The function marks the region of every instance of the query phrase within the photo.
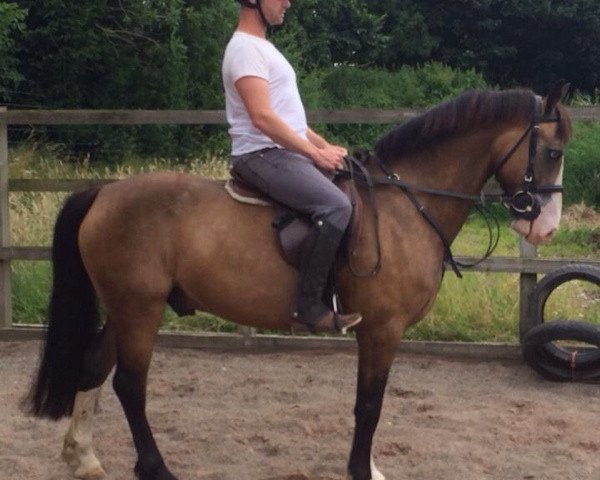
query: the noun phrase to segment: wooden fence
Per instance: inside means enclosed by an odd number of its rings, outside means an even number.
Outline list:
[[[12,324],[11,289],[11,260],[50,260],[50,248],[25,246],[15,247],[10,243],[9,192],[24,191],[73,191],[101,182],[97,180],[74,180],[10,179],[8,165],[8,146],[7,129],[9,125],[87,125],[92,124],[121,125],[176,124],[183,125],[206,124],[226,124],[225,111],[80,110],[9,110],[0,106],[0,331],[15,331]],[[527,314],[529,294],[535,286],[538,274],[544,274],[567,264],[583,263],[600,265],[600,261],[572,259],[538,259],[536,248],[522,240],[519,257],[492,257],[478,265],[465,271],[504,272],[520,274],[520,331],[525,331],[531,326]],[[312,110],[308,112],[309,123],[344,124],[389,124],[400,123],[422,112],[415,109],[382,110],[376,109],[348,109],[344,110]],[[600,107],[578,107],[569,109],[574,120],[600,121]],[[175,344],[189,344],[189,337],[182,336]],[[474,259],[466,257],[458,257],[460,261],[468,262]],[[249,331],[245,331],[245,342],[252,342],[246,338]]]

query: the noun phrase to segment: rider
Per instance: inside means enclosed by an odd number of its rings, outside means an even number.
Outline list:
[[[345,148],[331,144],[307,126],[304,107],[300,98],[294,70],[285,58],[266,37],[267,27],[283,24],[285,13],[290,6],[290,0],[238,0],[241,5],[238,26],[228,44],[224,55],[222,69],[229,132],[232,140],[232,168],[236,174],[277,201],[309,216],[313,222],[312,231],[303,248],[300,269],[300,283],[292,316],[295,321],[306,326],[313,332],[345,331],[361,321],[361,314],[336,314],[323,304],[322,297],[338,247],[350,220],[352,209],[350,201],[327,177],[344,165]]]

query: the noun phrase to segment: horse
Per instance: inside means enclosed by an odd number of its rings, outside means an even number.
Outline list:
[[[105,474],[92,446],[92,422],[99,391],[114,366],[113,386],[128,421],[137,454],[135,472],[141,480],[175,480],[156,444],[145,413],[147,374],[166,303],[176,295],[185,305],[248,326],[269,329],[289,329],[293,320],[290,315],[298,274],[279,254],[272,226],[274,207],[243,204],[230,198],[222,183],[195,175],[168,171],[142,174],[71,195],[56,219],[52,249],[53,277],[48,328],[39,366],[26,404],[32,414],[52,419],[73,416],[64,440],[63,457],[74,466],[76,478],[100,478]],[[432,306],[446,268],[450,247],[488,179],[494,176],[515,216],[512,227],[534,245],[549,241],[558,227],[562,205],[563,152],[572,134],[571,118],[561,101],[564,85],[556,84],[544,99],[525,89],[469,91],[395,127],[377,141],[356,189],[364,206],[376,202],[378,211],[365,207],[360,214],[363,225],[355,240],[351,266],[346,262],[337,271],[337,285],[346,308],[363,313],[363,320],[355,329],[359,360],[354,414],[355,426],[346,472],[349,480],[385,480],[373,461],[372,442],[380,416],[388,375],[405,330],[422,318]]]

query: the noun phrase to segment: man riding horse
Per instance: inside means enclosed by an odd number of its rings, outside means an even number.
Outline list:
[[[352,215],[352,206],[345,194],[332,183],[328,175],[344,165],[345,147],[331,144],[308,127],[304,107],[300,98],[293,68],[273,44],[266,39],[266,30],[269,26],[280,25],[290,4],[289,0],[239,0],[242,5],[238,25],[226,48],[222,70],[226,99],[226,110],[232,144],[232,168],[234,173],[278,202],[306,215],[313,223],[313,229],[302,250],[300,268],[300,283],[292,315],[295,321],[307,327],[313,332],[332,331],[344,332],[362,320],[360,313],[338,314],[326,307],[322,299],[332,265],[338,248]]]

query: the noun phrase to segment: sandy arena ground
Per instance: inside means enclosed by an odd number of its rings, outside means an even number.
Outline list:
[[[353,428],[353,406],[357,358],[352,354],[339,352],[246,354],[156,348],[150,373],[148,412],[159,445],[172,471],[182,480],[319,480],[344,479]],[[600,416],[599,385],[549,384],[519,362],[464,362],[430,356],[399,355],[392,371],[374,449],[376,464],[389,480],[600,480]],[[0,478],[14,480],[63,480],[71,478],[71,469],[59,459],[66,422],[41,421],[23,416],[17,407],[37,362],[39,342],[0,342]],[[105,388],[96,425],[95,446],[110,480],[133,479],[134,450],[126,422],[112,388]]]

